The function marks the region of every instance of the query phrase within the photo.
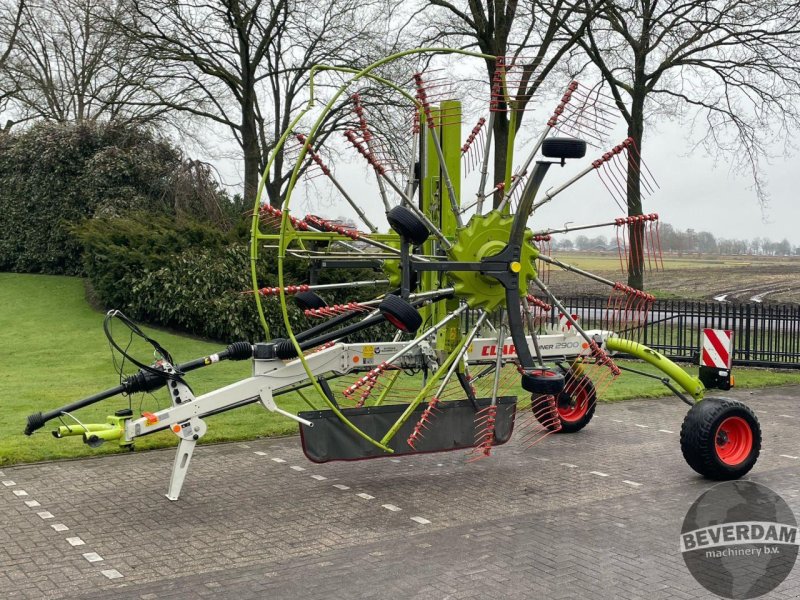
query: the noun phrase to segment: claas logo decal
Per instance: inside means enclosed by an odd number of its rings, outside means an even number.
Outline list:
[[[540,350],[557,350],[576,349],[580,347],[580,342],[559,342],[554,344],[544,344],[540,345]],[[492,357],[497,355],[497,345],[486,345],[481,350],[481,356],[486,357]],[[503,356],[508,355],[516,354],[516,350],[514,344],[508,344],[503,346],[502,349]]]
[[[484,346],[481,355],[484,356],[497,356],[497,345],[492,345],[490,346]],[[503,355],[515,354],[516,352],[515,346],[512,344],[507,345],[503,345],[502,349]]]

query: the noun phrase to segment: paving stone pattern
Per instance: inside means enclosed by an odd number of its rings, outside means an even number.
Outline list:
[[[687,407],[673,398],[601,405],[591,426],[577,435],[553,435],[529,450],[513,440],[488,459],[467,464],[464,452],[318,465],[306,461],[296,438],[198,447],[179,502],[164,498],[174,451],[161,451],[7,468],[0,471],[0,598],[108,598],[132,599],[201,598],[270,599],[385,598],[454,599],[481,598],[604,598],[689,599],[711,597],[690,576],[677,549],[681,523],[692,502],[713,484],[696,476],[681,458],[678,432]],[[756,408],[764,433],[764,453],[749,478],[777,490],[800,518],[800,386],[728,393]],[[800,565],[770,598],[800,598]]]

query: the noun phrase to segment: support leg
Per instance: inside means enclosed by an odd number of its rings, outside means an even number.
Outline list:
[[[197,442],[193,439],[182,438],[179,443],[173,467],[168,491],[166,496],[169,500],[174,501],[178,500],[183,483],[187,473],[192,455]]]

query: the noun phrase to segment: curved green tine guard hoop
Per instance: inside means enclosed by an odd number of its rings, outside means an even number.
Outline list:
[[[295,236],[287,236],[291,197],[309,147],[313,144],[316,134],[337,101],[352,85],[363,78],[367,78],[389,86],[413,102],[419,110],[420,105],[416,100],[398,86],[370,73],[383,65],[407,56],[424,53],[439,54],[457,54],[494,61],[496,57],[467,51],[442,48],[419,48],[398,53],[380,60],[357,72],[351,69],[319,66],[316,70],[333,70],[342,72],[353,73],[353,76],[334,93],[313,125],[307,137],[307,143],[302,146],[287,186],[282,211],[278,249],[278,285],[281,310],[288,337],[295,349],[299,360],[318,396],[339,419],[355,434],[388,453],[392,452],[385,442],[374,439],[355,426],[328,397],[317,381],[309,365],[297,340],[290,322],[286,300],[284,273],[284,264],[286,249]],[[292,129],[314,104],[313,89],[313,81],[314,71],[311,78],[312,83],[310,89],[312,95],[306,108],[292,123],[279,141],[278,147],[274,150],[262,177],[254,207],[253,222],[251,238],[251,269],[254,291],[262,324],[269,337],[269,331],[261,304],[255,264],[258,254],[257,241],[262,238],[259,227],[259,215],[265,182],[278,151],[283,147]]]

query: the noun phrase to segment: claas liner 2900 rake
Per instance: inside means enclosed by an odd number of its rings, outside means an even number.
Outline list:
[[[196,444],[206,431],[205,417],[256,402],[299,423],[304,451],[311,461],[352,460],[415,453],[465,449],[469,461],[488,457],[516,431],[521,449],[530,447],[551,433],[573,433],[585,427],[594,414],[596,400],[624,368],[612,358],[617,352],[642,359],[664,371],[663,382],[691,407],[682,427],[681,448],[691,468],[712,479],[738,478],[751,469],[760,452],[760,427],[751,409],[733,400],[704,398],[704,385],[658,353],[630,339],[644,325],[653,296],[571,265],[549,255],[551,235],[606,225],[616,228],[622,272],[661,268],[657,214],[613,216],[598,225],[532,230],[528,223],[537,210],[586,175],[596,172],[613,199],[627,208],[632,185],[644,196],[658,188],[631,138],[596,152],[596,158],[561,185],[539,192],[550,169],[587,155],[587,143],[600,147],[613,126],[613,104],[595,88],[571,82],[538,135],[523,142],[524,159],[514,162],[515,143],[528,101],[526,73],[519,60],[444,49],[417,49],[387,58],[361,70],[318,66],[311,78],[338,77],[344,85],[315,86],[330,93],[323,106],[311,85],[308,104],[290,123],[269,160],[252,217],[251,256],[253,295],[268,342],[236,342],[220,353],[181,364],[117,310],[107,314],[105,328],[113,346],[140,369],[115,388],[55,410],[28,417],[27,435],[60,418],[55,437],[79,435],[91,446],[111,439],[131,448],[137,438],[169,428],[180,439],[167,497],[177,500]],[[586,331],[548,287],[552,266],[576,273],[610,289],[601,329]],[[170,407],[135,417],[130,408],[120,410],[104,424],[82,424],[73,411],[118,394],[148,392],[167,387]],[[464,72],[463,61],[495,66],[482,103],[474,99],[479,89],[461,85],[473,99],[468,105],[451,99],[449,89],[429,67],[445,60],[448,73]],[[186,380],[190,371],[224,360],[252,360],[252,377],[196,397]],[[353,212],[348,223],[291,210],[295,204],[314,202],[323,177]],[[110,336],[110,324],[118,319],[153,346],[157,360],[153,365],[133,360]],[[341,283],[286,282],[289,260],[343,269]],[[371,174],[350,191],[353,177],[337,173],[331,161],[348,153]],[[266,302],[279,302],[287,337],[272,340],[263,307]],[[272,199],[264,192],[269,174],[294,153],[294,166]],[[399,84],[392,81],[399,69],[422,56],[429,68]],[[288,299],[318,323],[295,333]],[[277,259],[277,281],[259,281],[259,262]],[[307,401],[308,411],[288,411],[282,400],[290,396]],[[381,232],[371,219],[383,211],[391,229]],[[352,277],[354,266],[360,274],[376,268],[381,275]],[[487,111],[474,120],[466,113],[474,109]],[[397,135],[404,118],[409,135]],[[367,297],[343,298],[349,292]],[[706,380],[726,383],[725,376]]]

